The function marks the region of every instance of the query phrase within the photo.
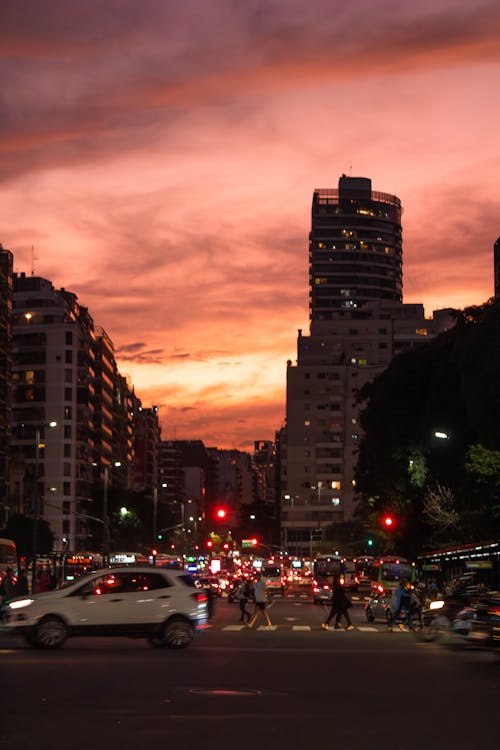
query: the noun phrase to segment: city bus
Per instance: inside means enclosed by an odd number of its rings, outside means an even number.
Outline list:
[[[403,557],[393,556],[386,556],[382,559],[377,559],[373,561],[370,569],[370,587],[372,592],[379,593],[396,589],[401,580],[411,583],[415,583],[418,577],[416,564]]]

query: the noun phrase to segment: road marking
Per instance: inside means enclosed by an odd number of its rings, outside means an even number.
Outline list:
[[[358,626],[357,629],[362,632],[378,632],[379,629],[375,627],[371,626]]]
[[[258,627],[257,630],[270,631],[274,631],[277,629],[277,625],[267,626],[262,625]]]
[[[307,626],[297,625],[293,625],[292,628],[292,630],[297,631],[311,631],[311,626],[305,625]]]
[[[242,624],[241,625],[237,624],[239,625],[227,625],[221,628],[222,630],[227,631],[240,631],[246,628],[246,625]]]

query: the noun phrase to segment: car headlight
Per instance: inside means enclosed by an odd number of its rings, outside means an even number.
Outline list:
[[[443,608],[445,603],[443,600],[435,600],[437,601],[432,601],[429,606],[430,610],[435,610]]]
[[[10,602],[8,605],[10,609],[18,609],[26,607],[32,604],[34,600],[30,598],[26,598],[28,599],[23,599],[15,601]]]

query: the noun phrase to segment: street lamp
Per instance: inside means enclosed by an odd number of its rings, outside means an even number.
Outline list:
[[[57,421],[49,421],[51,422],[39,424],[35,426],[35,466],[34,505],[33,533],[32,540],[32,591],[34,591],[36,579],[36,568],[38,545],[39,497],[40,465],[40,453],[41,431],[45,427],[53,428],[57,426]]]
[[[102,541],[103,555],[103,566],[106,567],[109,556],[109,529],[108,506],[108,493],[109,471],[109,465],[104,465],[104,480],[103,503],[103,537]],[[116,460],[113,464],[114,467],[121,467],[121,462]]]

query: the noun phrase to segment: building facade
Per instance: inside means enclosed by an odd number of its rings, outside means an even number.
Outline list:
[[[11,377],[12,355],[12,305],[13,283],[13,257],[11,252],[3,248],[0,243],[0,528],[6,524],[11,509],[10,492],[10,443],[11,421]]]
[[[310,333],[306,336],[299,330],[296,363],[287,362],[287,383],[286,425],[280,434],[282,543],[289,551],[311,556],[320,549],[325,527],[352,519],[357,502],[354,476],[360,432],[357,393],[363,386],[386,368],[395,355],[421,343],[450,325],[451,319],[446,311],[435,313],[432,319],[426,319],[422,305],[402,303],[402,271],[401,204],[397,196],[371,191],[371,180],[351,177],[340,177],[338,190],[315,190],[313,196],[309,262],[310,276]]]

